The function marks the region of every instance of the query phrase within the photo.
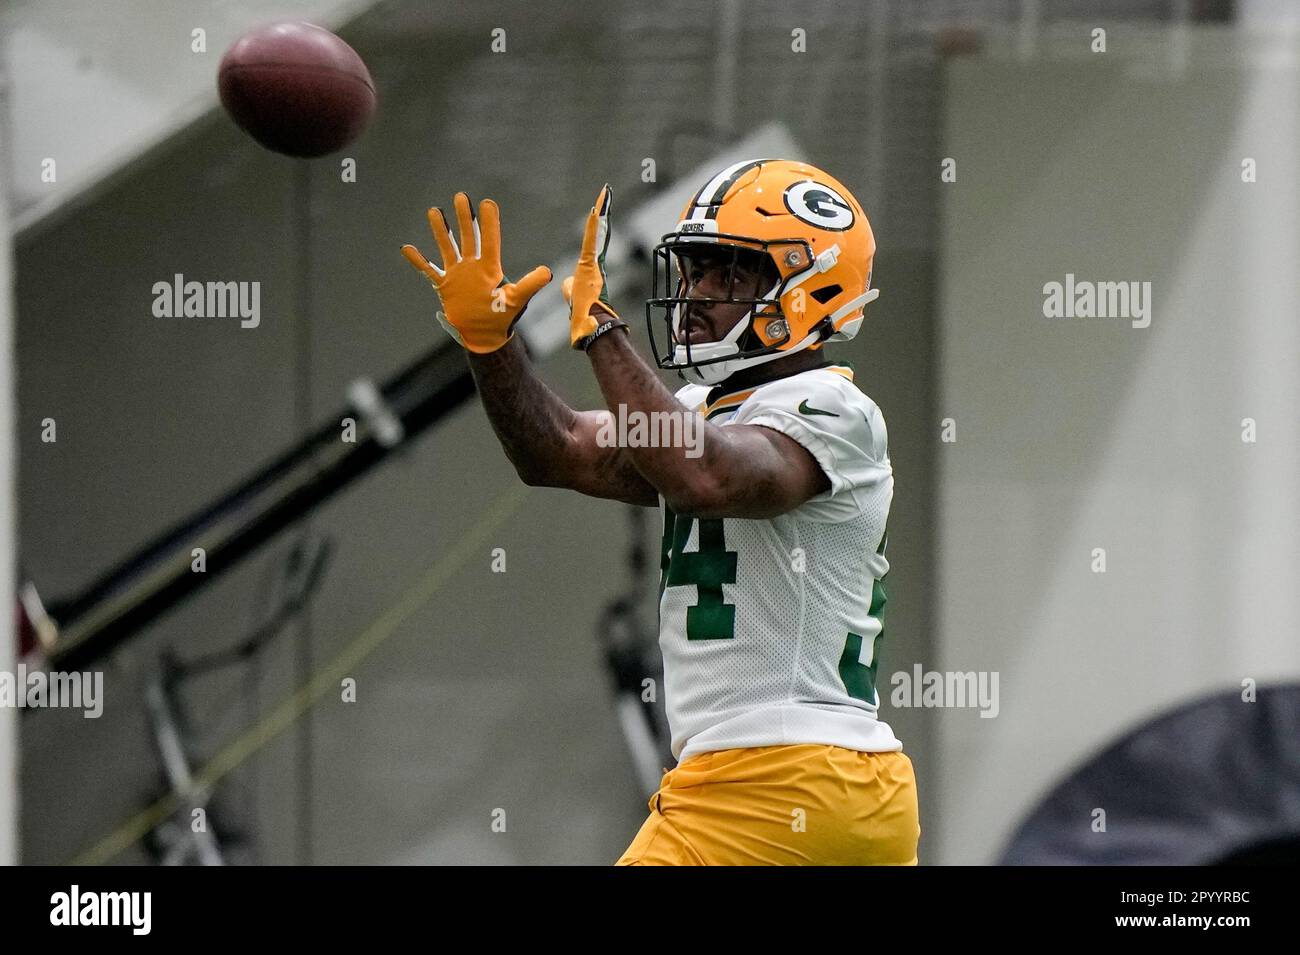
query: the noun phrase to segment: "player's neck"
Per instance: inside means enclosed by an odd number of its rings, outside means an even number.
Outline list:
[[[738,371],[713,387],[708,400],[715,400],[715,394],[720,396],[760,385],[770,381],[790,376],[807,370],[832,364],[821,349],[801,351],[790,356]]]

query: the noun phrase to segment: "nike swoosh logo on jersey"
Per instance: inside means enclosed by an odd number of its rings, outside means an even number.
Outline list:
[[[804,399],[798,407],[799,413],[806,415],[817,415],[834,416],[839,417],[838,413],[817,409],[808,405],[807,399]]]

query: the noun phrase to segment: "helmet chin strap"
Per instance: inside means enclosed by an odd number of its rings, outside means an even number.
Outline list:
[[[878,289],[871,289],[856,297],[834,312],[828,317],[832,327],[842,319],[876,299],[880,294]],[[863,322],[866,315],[862,315],[850,322],[846,323],[844,327],[834,332],[828,337],[827,341],[848,341],[855,337]]]
[[[716,385],[741,369],[752,367],[783,358],[808,348],[820,340],[820,333],[814,330],[800,342],[788,349],[756,357],[744,357],[702,365],[683,366],[679,369],[686,380],[699,385]]]
[[[741,369],[758,365],[790,355],[805,349],[816,343],[823,336],[814,329],[805,339],[790,348],[764,356],[735,358],[703,365],[680,365],[679,369],[686,380],[701,385],[715,385]],[[723,341],[703,344],[692,351],[706,353],[706,357],[715,357],[708,353],[726,349],[732,352],[738,351],[738,342],[742,329],[752,323],[754,315],[752,310]],[[876,299],[880,294],[878,289],[870,289],[846,303],[828,317],[831,325]],[[859,317],[826,337],[826,341],[849,341],[856,335],[862,324],[864,315]],[[674,348],[674,359],[685,360],[684,348],[679,345]],[[680,314],[677,323],[680,329]]]
[[[673,357],[674,363],[686,373],[686,369],[694,367],[688,361],[708,361],[739,353],[739,342],[753,321],[757,306],[753,306],[744,317],[736,322],[723,338],[717,341],[702,342],[689,348],[679,343],[674,346]],[[678,335],[682,335],[682,306],[678,305],[678,313],[675,317],[675,328]],[[720,362],[717,364],[731,364],[731,362]]]

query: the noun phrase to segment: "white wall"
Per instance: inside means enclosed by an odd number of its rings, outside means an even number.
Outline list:
[[[1074,765],[1127,728],[1194,695],[1300,674],[1300,525],[1296,490],[1300,483],[1300,324],[1297,320],[1300,201],[1297,195],[1297,43],[1283,34],[1248,40],[1218,29],[1192,33],[1183,71],[1172,72],[1165,42],[1111,31],[1111,54],[1087,56],[1073,37],[1068,54],[1048,46],[1030,63],[992,57],[960,59],[950,66],[944,155],[957,159],[958,179],[943,191],[940,415],[957,420],[957,443],[941,445],[940,466],[939,669],[1000,671],[1002,711],[994,720],[958,708],[939,712],[941,812],[927,825],[943,863],[992,863],[1027,810]],[[1149,329],[1122,320],[1044,318],[1042,286],[1071,272],[1081,279],[1151,281],[1155,308]],[[1257,160],[1258,183],[1241,182],[1242,157]],[[1244,417],[1257,419],[1258,442],[1242,443]],[[1107,572],[1091,571],[1092,550],[1106,548]]]

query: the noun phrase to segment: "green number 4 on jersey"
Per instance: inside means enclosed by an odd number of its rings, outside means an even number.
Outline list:
[[[661,551],[661,578],[659,590],[661,598],[666,587],[693,585],[697,587],[697,603],[687,608],[687,640],[735,639],[735,605],[724,601],[723,585],[736,583],[738,553],[726,549],[723,519],[699,520],[698,550],[684,553],[695,520],[665,509],[665,523]],[[875,686],[880,642],[883,637],[883,626],[879,626],[871,640],[850,631],[838,664],[839,673],[849,696],[877,705]],[[873,581],[870,617],[881,622],[886,596],[879,579]],[[883,553],[887,538],[883,535],[877,552]]]
[[[738,552],[726,550],[722,519],[700,519],[698,549],[693,552],[682,552],[690,536],[694,518],[679,516],[665,508],[665,525],[662,546],[660,596],[666,587],[692,585],[698,587],[698,599],[696,604],[687,608],[687,639],[695,640],[733,639],[735,627],[735,606],[724,601],[723,584],[734,584],[736,580]]]

